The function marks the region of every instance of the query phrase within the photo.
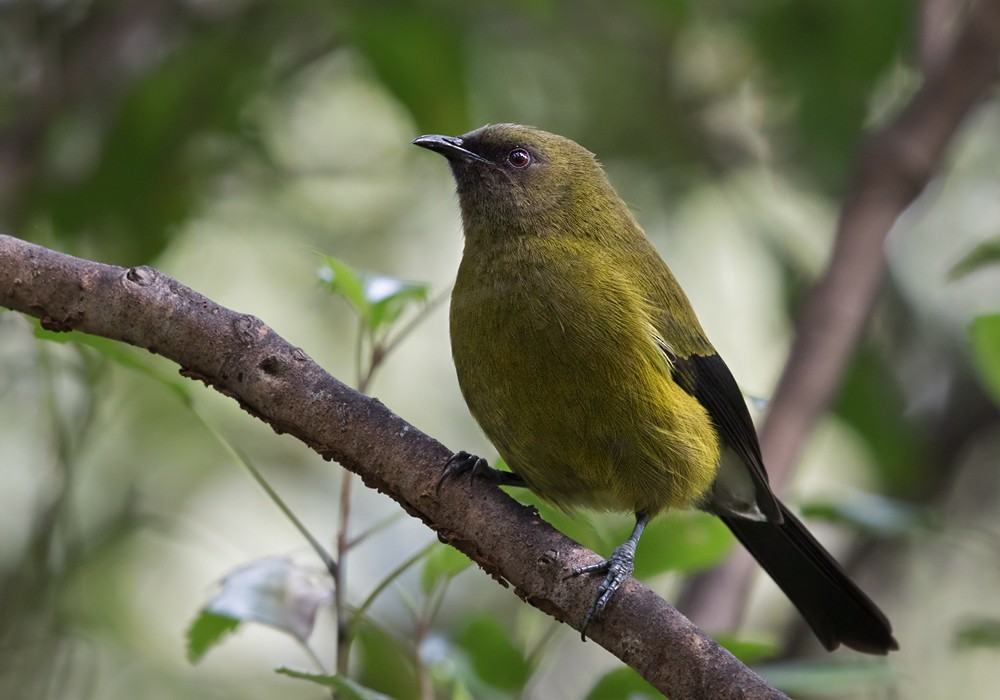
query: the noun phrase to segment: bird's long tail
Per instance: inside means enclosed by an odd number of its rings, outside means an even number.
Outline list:
[[[865,653],[883,655],[898,648],[886,616],[857,585],[851,581],[841,567],[786,507],[779,503],[784,522],[779,524],[731,517],[721,517],[728,527],[798,609],[826,649],[833,650],[841,644]]]

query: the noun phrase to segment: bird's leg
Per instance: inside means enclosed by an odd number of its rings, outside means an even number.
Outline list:
[[[621,545],[616,548],[607,560],[590,565],[577,568],[570,572],[572,576],[595,572],[606,572],[606,576],[599,587],[595,598],[585,618],[580,637],[585,641],[587,628],[600,614],[619,586],[633,572],[636,547],[642,533],[651,517],[644,513],[637,513],[635,526],[629,538]]]
[[[507,486],[528,487],[527,483],[519,476],[513,473],[492,468],[488,464],[486,460],[464,451],[456,452],[446,463],[435,488],[439,491],[442,483],[448,478],[462,475],[468,473],[471,479],[479,477],[499,486]]]

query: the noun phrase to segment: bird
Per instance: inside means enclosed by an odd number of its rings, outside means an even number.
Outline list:
[[[824,647],[832,651],[842,644],[863,653],[883,655],[899,647],[886,616],[771,490],[751,416],[735,378],[706,335],[686,294],[609,180],[596,156],[573,140],[529,126],[497,122],[458,136],[422,135],[411,142],[446,158],[455,182],[464,236],[463,252],[451,298],[449,325],[452,353],[460,388],[469,410],[511,471],[495,470],[476,455],[459,451],[445,464],[441,480],[468,472],[500,485],[527,487],[560,509],[586,508],[634,514],[635,524],[630,536],[604,561],[572,570],[571,575],[605,574],[580,629],[583,639],[623,581],[633,574],[636,545],[650,519],[672,508],[696,508],[719,517],[797,608]]]

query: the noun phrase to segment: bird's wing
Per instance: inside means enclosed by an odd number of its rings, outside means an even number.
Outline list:
[[[741,392],[729,369],[708,340],[687,297],[672,273],[644,235],[632,238],[631,259],[621,263],[627,269],[639,268],[643,295],[649,305],[649,320],[655,332],[655,339],[669,363],[673,380],[706,409],[723,443],[735,453],[746,468],[755,490],[754,499],[761,514],[770,522],[782,523],[781,509],[769,486],[755,429]]]
[[[783,519],[777,501],[770,489],[762,458],[755,428],[741,392],[728,367],[717,353],[702,355],[698,354],[682,357],[672,354],[665,347],[674,381],[688,393],[697,399],[708,412],[724,444],[733,450],[746,466],[756,489],[756,503],[761,512],[769,521],[779,522]]]

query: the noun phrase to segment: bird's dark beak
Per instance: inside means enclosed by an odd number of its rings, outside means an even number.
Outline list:
[[[439,135],[423,135],[413,140],[412,144],[425,148],[438,153],[450,160],[457,159],[486,163],[490,163],[490,161],[464,147],[462,137],[455,137]]]

